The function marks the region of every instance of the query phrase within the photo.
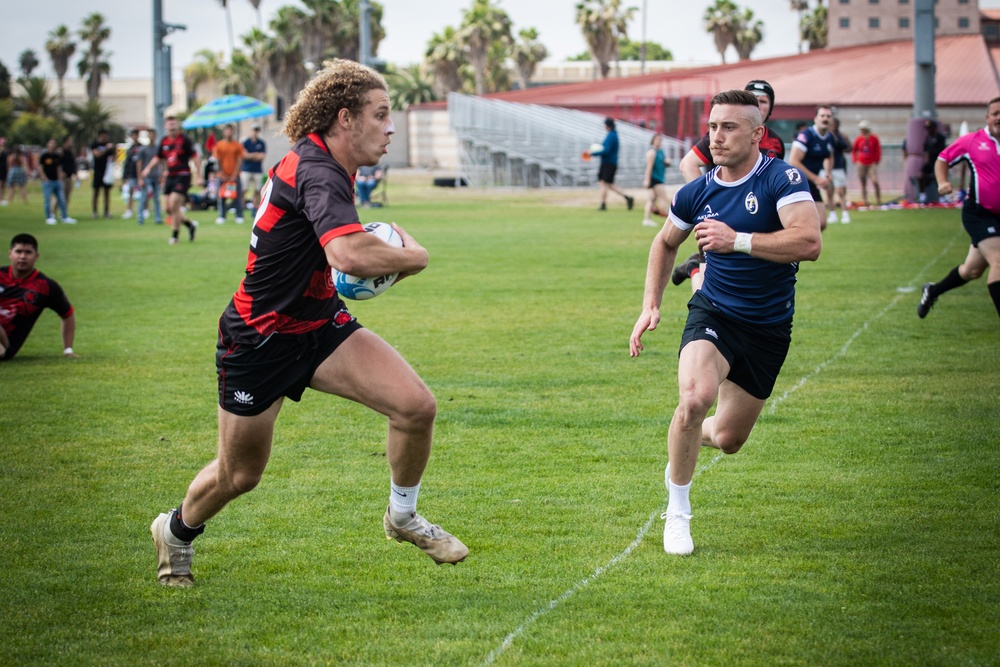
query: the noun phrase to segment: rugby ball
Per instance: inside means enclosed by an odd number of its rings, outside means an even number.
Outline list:
[[[346,274],[336,269],[331,268],[333,283],[336,290],[344,298],[355,300],[366,300],[379,295],[391,286],[398,276],[398,272],[371,278],[361,278]],[[375,236],[394,247],[402,247],[403,243],[400,236],[389,223],[379,222],[372,222],[363,225],[365,232]]]

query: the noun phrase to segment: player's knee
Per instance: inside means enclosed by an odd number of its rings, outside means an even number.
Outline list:
[[[726,454],[734,454],[739,451],[747,439],[747,435],[730,430],[722,430],[714,434],[714,439],[715,443],[722,452]]]
[[[424,389],[410,397],[403,408],[399,412],[395,420],[404,431],[418,431],[430,429],[433,425],[436,415],[437,405],[434,397],[429,390]]]
[[[715,401],[715,394],[710,394],[706,392],[700,392],[696,390],[692,390],[683,394],[679,402],[674,417],[680,419],[680,425],[686,429],[691,428],[702,423]]]
[[[262,472],[246,470],[237,471],[230,475],[228,482],[228,487],[233,498],[253,490],[259,483],[262,477]]]

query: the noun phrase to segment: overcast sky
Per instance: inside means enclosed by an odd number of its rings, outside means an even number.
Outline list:
[[[128,78],[152,76],[152,1],[146,0],[31,0],[28,11],[6,11],[0,23],[0,59],[16,77],[18,56],[25,49],[34,49],[43,63],[36,72],[55,76],[44,46],[48,33],[61,22],[75,32],[89,13],[100,11],[113,32],[105,48],[111,51],[112,77]],[[401,64],[419,62],[430,37],[448,25],[458,27],[464,10],[471,6],[471,0],[381,0],[386,38],[381,42],[377,55],[386,61]],[[709,0],[632,0],[639,11],[629,27],[629,37],[639,42],[643,33],[642,7],[647,4],[646,36],[671,50],[676,60],[714,63],[721,62],[710,37],[701,26],[701,16]],[[172,47],[175,78],[198,49],[207,48],[227,52],[229,48],[225,14],[218,0],[162,0],[165,22],[187,25],[187,30],[175,32],[166,39]],[[497,0],[497,4],[509,13],[516,31],[534,26],[554,59],[563,59],[586,50],[585,44],[574,21],[576,0]],[[796,16],[789,12],[787,0],[751,0],[737,3],[752,8],[765,25],[765,39],[755,52],[755,58],[796,53],[795,32]],[[258,24],[256,13],[248,0],[229,0],[236,39]],[[261,17],[265,29],[280,5],[299,4],[296,0],[262,0]],[[75,56],[68,76],[76,77]]]
[[[89,13],[100,11],[113,32],[105,48],[111,51],[111,76],[121,78],[152,77],[152,0],[30,0],[25,10],[7,10],[0,22],[0,59],[16,77],[19,53],[28,48],[35,50],[42,64],[35,72],[55,76],[44,46],[48,33],[61,22],[75,32]],[[701,17],[710,0],[632,0],[629,4],[640,10],[629,27],[629,37],[638,42],[643,36],[643,7],[648,6],[644,29],[648,39],[667,47],[679,62],[721,63],[709,34],[703,29]],[[419,62],[430,37],[448,25],[458,27],[464,10],[471,6],[471,0],[380,0],[384,9],[383,20],[386,36],[375,55],[391,63],[404,64]],[[175,79],[179,77],[195,52],[205,47],[228,53],[229,47],[225,13],[218,0],[162,0],[164,19],[170,23],[187,25],[187,30],[172,33],[167,39],[172,48]],[[510,15],[516,31],[534,26],[553,59],[563,59],[582,52],[586,47],[574,19],[577,0],[495,0]],[[738,5],[751,8],[765,24],[765,38],[753,54],[757,58],[796,54],[797,15],[789,10],[788,0],[736,0]],[[236,39],[257,25],[258,16],[248,0],[229,0]],[[280,6],[300,4],[295,0],[261,0],[261,18],[265,29]],[[980,0],[980,7],[1000,7],[1000,0]],[[76,55],[68,76],[76,78]],[[726,58],[736,60],[732,49]]]

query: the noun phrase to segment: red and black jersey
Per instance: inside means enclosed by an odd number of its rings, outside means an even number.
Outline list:
[[[219,322],[221,326],[236,343],[257,344],[273,333],[297,334],[316,330],[331,321],[344,306],[334,287],[324,247],[332,239],[345,234],[363,232],[354,203],[353,177],[332,157],[321,137],[311,134],[299,140],[269,173],[270,178],[262,193],[252,232],[245,277]]]
[[[784,143],[780,137],[769,128],[765,126],[765,133],[759,144],[759,151],[766,157],[775,157],[783,160],[785,153]],[[698,156],[710,168],[715,166],[710,150],[710,142],[709,135],[706,133],[703,138],[696,143],[692,149]]]
[[[19,280],[14,277],[11,266],[0,267],[0,324],[7,333],[10,343],[5,355],[5,359],[12,359],[25,341],[44,308],[50,308],[64,319],[73,315],[73,309],[58,283],[36,270],[26,278]]]
[[[168,176],[191,175],[189,162],[196,154],[193,143],[182,133],[178,133],[175,137],[165,136],[159,141],[157,157],[166,164],[166,171]]]

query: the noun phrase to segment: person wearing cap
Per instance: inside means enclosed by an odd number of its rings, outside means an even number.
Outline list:
[[[773,87],[765,80],[750,80],[743,89],[753,93],[757,98],[764,124],[764,134],[758,145],[759,151],[766,157],[785,159],[784,141],[773,131],[767,127],[766,123],[773,111],[775,98]],[[686,183],[701,176],[704,168],[710,169],[716,166],[710,150],[709,134],[707,133],[692,147],[680,162],[679,169]],[[691,287],[693,292],[701,288],[705,263],[700,251],[692,254],[674,268],[672,275],[673,285],[679,285],[685,280],[691,277]]]
[[[600,203],[599,210],[603,211],[607,208],[606,203],[608,191],[612,191],[624,197],[628,210],[633,209],[635,199],[613,184],[618,167],[619,141],[614,119],[606,116],[604,123],[607,132],[600,149],[589,151],[584,158],[589,159],[588,155],[595,155],[600,157],[600,162],[598,174],[598,181],[600,189]]]
[[[860,133],[853,142],[851,153],[852,160],[855,164],[860,182],[863,202],[865,206],[869,205],[867,185],[870,178],[873,187],[876,205],[881,205],[881,199],[877,168],[881,158],[881,145],[878,136],[872,133],[870,123],[866,120],[861,120],[858,126]]]
[[[249,195],[252,190],[252,199],[254,212],[259,207],[263,173],[263,161],[266,157],[266,142],[260,137],[261,127],[255,125],[252,129],[252,135],[243,140],[244,155],[241,167],[241,177],[243,192]]]

